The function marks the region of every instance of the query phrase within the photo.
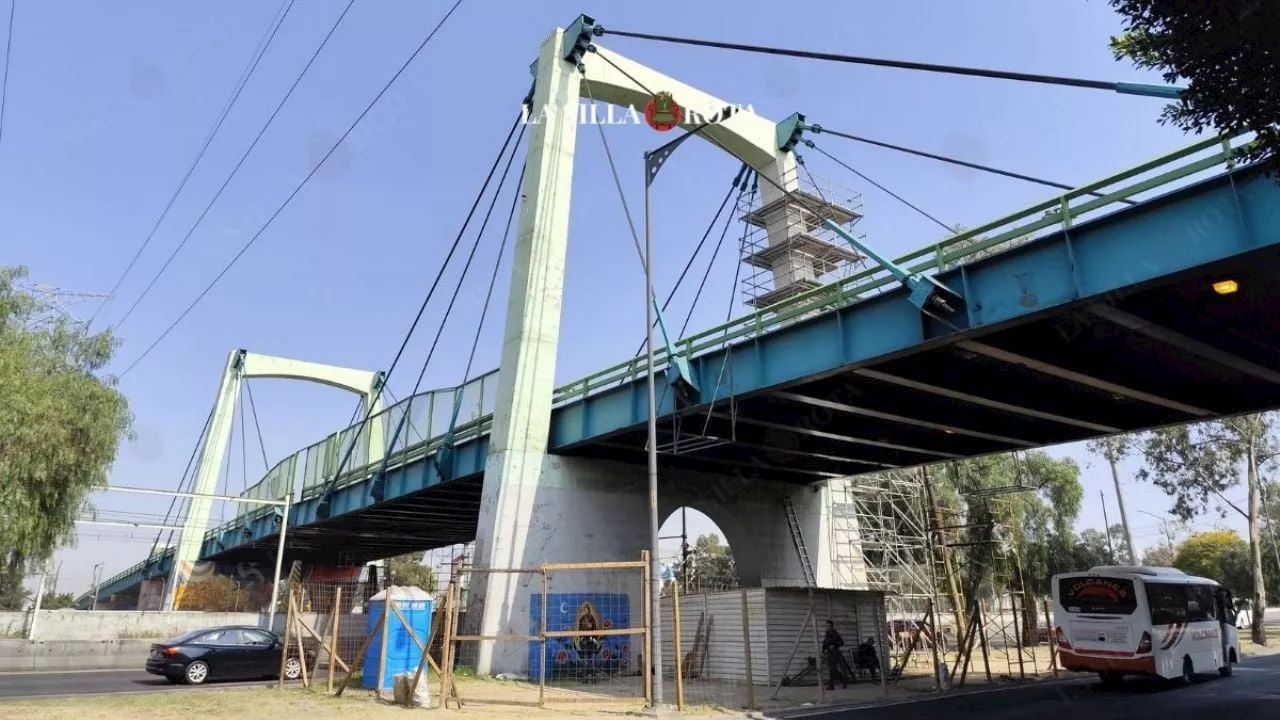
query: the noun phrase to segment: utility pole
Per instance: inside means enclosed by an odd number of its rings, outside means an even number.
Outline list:
[[[1118,473],[1116,453],[1108,446],[1105,455],[1110,467],[1118,503],[1122,525],[1124,530],[1127,549],[1128,561],[1130,565],[1138,565],[1135,553],[1135,545],[1124,502],[1123,493]],[[1108,537],[1110,537],[1110,529],[1108,525]]]
[[[1102,510],[1104,517],[1105,534],[1107,542],[1109,556],[1110,562],[1114,564],[1116,561],[1115,553],[1111,535],[1109,520],[1107,514],[1104,491],[1100,490],[1099,492],[1102,505]]]

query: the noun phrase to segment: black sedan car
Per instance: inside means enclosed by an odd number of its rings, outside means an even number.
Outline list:
[[[163,676],[174,683],[201,684],[208,680],[273,678],[279,675],[281,668],[281,656],[284,651],[282,639],[271,631],[249,626],[228,626],[193,631],[170,641],[153,644],[145,668],[148,673]],[[284,678],[291,680],[299,678],[303,670],[296,649],[290,648],[284,664]],[[314,653],[309,651],[307,660],[312,660]]]

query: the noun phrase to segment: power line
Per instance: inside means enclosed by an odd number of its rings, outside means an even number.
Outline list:
[[[439,30],[461,4],[463,0],[457,0],[451,8],[415,50],[313,168],[251,237],[196,298],[161,334],[139,357],[120,374],[121,379],[148,355],[190,313],[258,239],[301,191],[364,118],[405,70],[435,36]]]
[[[827,134],[895,151],[936,160],[959,166],[1068,191],[1073,190],[1073,186],[1027,175],[940,155],[837,131],[815,125],[808,128],[816,134]],[[1136,205],[1135,201],[1126,199],[1121,201],[1130,205]],[[1090,196],[1103,197],[1101,193],[1091,191]]]
[[[285,0],[277,11],[236,84],[216,120],[191,164],[149,232],[125,268],[113,285],[106,298],[88,320],[86,328],[90,326],[101,312],[105,309],[152,240],[225,121],[259,64],[293,6],[295,0]]]
[[[210,211],[237,174],[243,165],[294,93],[353,5],[354,0],[349,0],[348,4],[331,26],[327,33],[261,128],[195,221],[138,297],[114,326],[117,331],[149,293],[194,234]]]
[[[0,83],[0,138],[2,138],[5,108],[7,97],[7,83],[9,72],[13,31],[13,27],[16,4],[16,0],[10,0],[10,9],[5,50],[5,62],[3,74],[3,79]]]
[[[626,31],[613,30],[597,27],[594,34],[651,40],[661,42],[791,57],[949,74],[1103,90],[1133,94],[1150,94],[1165,97],[1176,97],[1178,88],[1103,81],[1041,74],[983,69],[960,66],[896,60],[736,43],[732,43]]]

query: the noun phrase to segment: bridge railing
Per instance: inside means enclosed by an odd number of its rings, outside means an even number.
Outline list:
[[[1233,167],[1233,142],[1238,148],[1240,136],[1231,139],[1211,138],[1188,146],[1135,167],[1072,190],[896,258],[894,262],[911,272],[931,275],[994,254],[1004,252],[1028,240],[1123,209],[1125,202],[1155,190],[1169,191],[1210,169]],[[688,357],[715,351],[735,342],[762,335],[766,332],[860,302],[899,287],[895,277],[879,265],[789,298],[755,312],[677,341],[676,348]],[[553,401],[558,406],[643,377],[647,371],[647,358],[640,356],[600,371],[556,389]],[[665,348],[655,349],[655,372],[668,366]]]
[[[248,499],[278,501],[293,492],[295,501],[317,496],[325,486],[343,487],[368,477],[386,457],[388,467],[392,468],[426,455],[438,448],[453,421],[455,402],[459,408],[454,432],[455,442],[470,438],[488,431],[497,393],[497,369],[456,387],[427,391],[390,405],[364,423],[356,423],[296,452],[276,465],[263,479],[239,495]],[[273,505],[240,504],[233,520],[205,532],[205,539],[217,538],[229,529],[274,512]],[[369,445],[380,432],[384,446],[382,453],[368,454]],[[332,482],[349,448],[350,455],[341,477]],[[404,420],[398,437],[395,430]],[[136,566],[120,576],[136,571]]]

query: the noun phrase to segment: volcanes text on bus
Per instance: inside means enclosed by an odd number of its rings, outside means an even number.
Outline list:
[[[1233,599],[1228,591],[1213,580],[1192,576],[1174,568],[1150,567],[1102,566],[1083,572],[1061,574],[1053,577],[1054,628],[1061,666],[1070,671],[1097,672],[1105,684],[1117,682],[1127,675],[1148,675],[1190,683],[1196,675],[1217,673],[1226,678],[1239,660],[1239,643]]]

